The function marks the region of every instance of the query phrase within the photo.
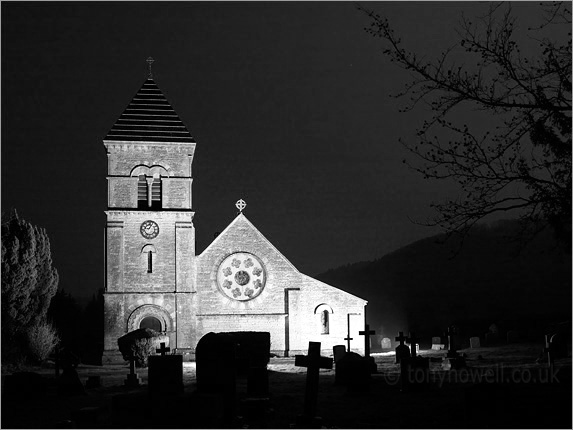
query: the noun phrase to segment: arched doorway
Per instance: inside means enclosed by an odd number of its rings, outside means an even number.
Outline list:
[[[141,320],[139,329],[140,328],[148,328],[161,333],[163,331],[162,328],[160,320],[152,316],[147,316]]]

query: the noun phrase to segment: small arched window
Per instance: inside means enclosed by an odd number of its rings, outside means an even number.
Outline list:
[[[330,334],[330,328],[331,318],[333,311],[331,307],[327,304],[324,303],[319,305],[315,308],[314,312],[318,321],[318,329],[321,334],[326,335]]]
[[[156,251],[154,246],[152,245],[146,245],[141,249],[141,254],[142,260],[144,260],[146,264],[147,268],[147,273],[153,273],[154,264],[156,259]]]
[[[321,315],[321,334],[329,334],[329,322],[330,316],[329,312],[326,309],[321,312],[320,317]]]

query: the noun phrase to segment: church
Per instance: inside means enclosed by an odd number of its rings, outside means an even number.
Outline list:
[[[240,198],[235,205],[239,212],[234,220],[197,256],[195,248],[194,208],[192,202],[192,166],[196,142],[153,79],[151,68],[146,80],[103,140],[108,160],[107,172],[108,198],[105,229],[106,269],[104,300],[104,344],[103,363],[123,361],[118,349],[117,339],[129,332],[141,328],[151,328],[168,336],[171,350],[193,358],[196,344],[208,332],[261,331],[270,332],[272,353],[282,356],[306,353],[309,341],[319,341],[325,354],[331,353],[334,345],[349,344],[354,351],[364,351],[364,337],[358,334],[364,327],[364,318],[367,301],[301,273],[243,214],[246,203]]]

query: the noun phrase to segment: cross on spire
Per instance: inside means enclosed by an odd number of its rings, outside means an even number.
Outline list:
[[[150,56],[151,57],[148,57],[146,61],[148,64],[148,79],[152,79],[153,78],[152,71],[152,64],[155,60]]]

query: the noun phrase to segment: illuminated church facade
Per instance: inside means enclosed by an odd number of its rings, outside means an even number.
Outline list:
[[[244,201],[237,202],[238,215],[200,255],[195,252],[194,212],[192,202],[192,166],[196,143],[155,82],[150,74],[103,141],[108,159],[107,181],[108,193],[106,232],[106,274],[104,298],[104,364],[121,360],[116,339],[131,331],[147,326],[168,335],[171,350],[193,356],[198,341],[208,332],[255,331],[270,331],[272,353],[284,356],[308,350],[308,341],[320,341],[324,350],[331,350],[334,345],[345,344],[349,326],[352,350],[363,350],[364,340],[357,332],[364,329],[365,300],[300,273],[243,214]]]

